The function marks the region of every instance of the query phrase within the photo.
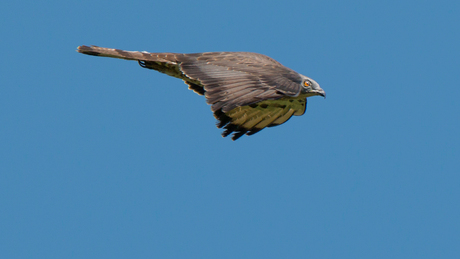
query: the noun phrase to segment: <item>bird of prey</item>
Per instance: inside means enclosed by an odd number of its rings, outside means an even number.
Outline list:
[[[298,73],[267,56],[260,54],[248,52],[211,52],[187,54],[173,53],[153,53],[123,50],[82,45],[78,47],[77,51],[83,54],[137,61],[142,67],[159,71],[168,75],[182,79],[193,91],[200,95],[204,95],[217,121],[217,127],[225,129],[221,136],[225,137],[233,133],[232,140],[236,140],[245,134],[252,135],[267,127],[277,126],[284,123],[294,115],[298,116],[303,115],[306,109],[307,97],[318,95],[325,97],[325,92],[316,81]]]

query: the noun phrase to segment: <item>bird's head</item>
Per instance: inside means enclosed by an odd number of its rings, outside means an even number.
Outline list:
[[[301,83],[302,87],[301,91],[301,95],[304,95],[308,97],[318,95],[322,96],[325,98],[326,97],[326,93],[325,92],[319,85],[316,81],[308,77],[302,75],[302,81]]]

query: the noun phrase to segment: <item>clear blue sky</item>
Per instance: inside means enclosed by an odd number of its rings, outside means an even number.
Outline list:
[[[455,1],[231,1],[8,1],[0,9],[1,24],[0,95],[0,258],[354,258],[460,258],[460,30],[460,3]],[[300,73],[315,79],[327,93],[327,99],[310,97],[306,114],[278,127],[267,129],[251,137],[245,136],[235,142],[221,136],[211,112],[203,97],[193,94],[182,81],[141,67],[135,62],[82,55],[74,50],[82,44],[156,52],[249,51],[266,54]]]

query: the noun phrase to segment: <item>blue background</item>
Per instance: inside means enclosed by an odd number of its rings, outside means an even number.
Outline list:
[[[3,3],[1,8],[0,117],[0,258],[460,258],[460,139],[459,135],[460,55],[460,5],[458,1],[181,1],[11,1]],[[86,56],[74,51],[82,44],[152,52],[250,51],[268,55],[300,73],[315,79],[327,93],[327,99],[311,97],[305,116],[293,118],[285,124],[236,141],[222,138],[204,98],[189,91],[182,81],[138,66],[136,62]]]

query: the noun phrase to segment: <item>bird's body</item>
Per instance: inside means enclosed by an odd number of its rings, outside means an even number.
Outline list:
[[[165,74],[182,79],[194,92],[205,96],[218,122],[217,126],[226,130],[221,134],[225,137],[233,133],[232,139],[235,140],[245,134],[250,136],[266,127],[276,126],[285,122],[294,115],[303,115],[306,108],[306,98],[315,95],[326,96],[324,92],[315,81],[284,66],[270,57],[260,54],[248,52],[212,52],[188,54],[170,53],[153,53],[121,50],[91,46],[80,46],[77,51],[84,54],[117,58],[138,61],[142,67],[156,70]]]

